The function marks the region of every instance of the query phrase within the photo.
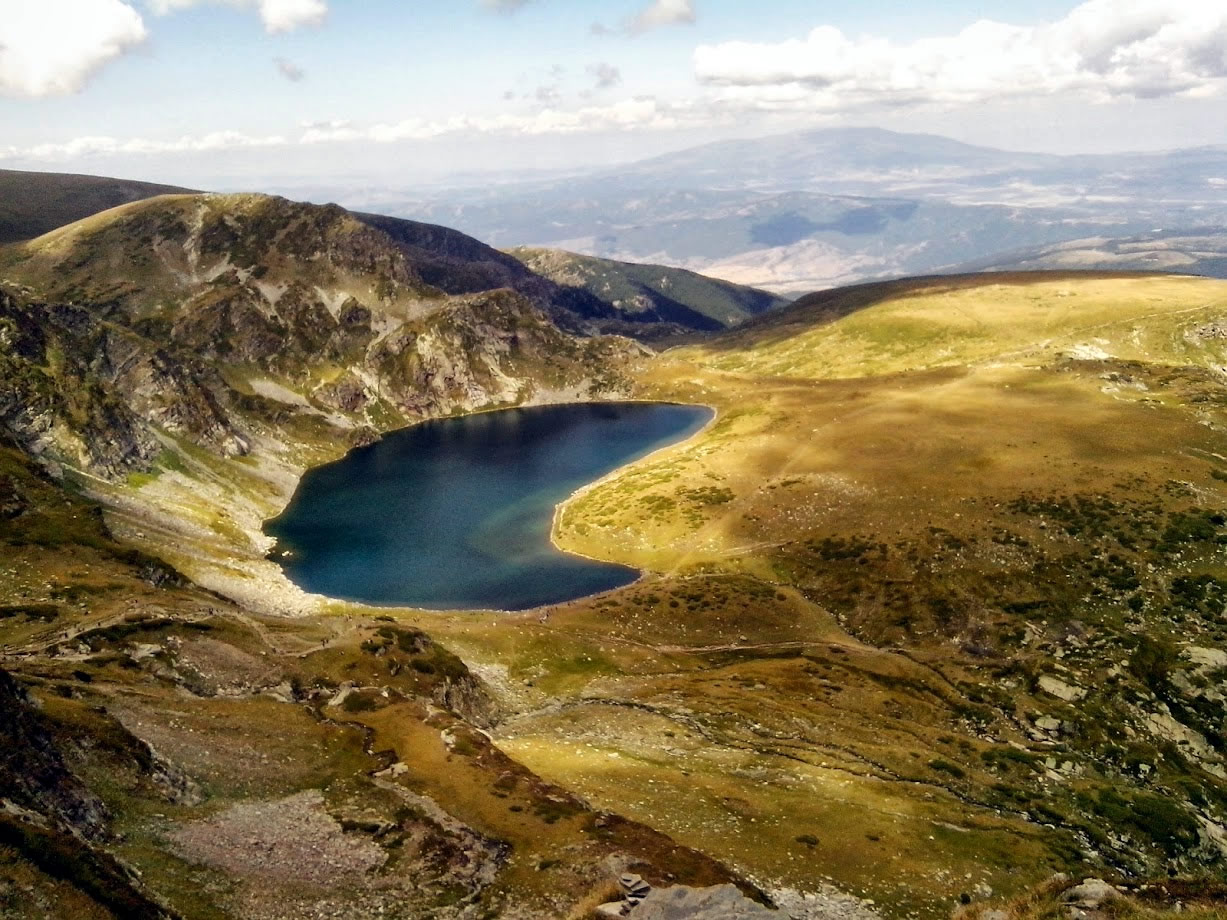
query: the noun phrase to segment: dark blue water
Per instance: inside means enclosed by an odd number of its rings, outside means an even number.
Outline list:
[[[514,409],[428,422],[393,433],[371,446],[356,449],[340,461],[307,472],[285,512],[264,527],[278,541],[276,556],[291,579],[306,591],[372,604],[448,609],[480,608],[518,610],[573,599],[627,584],[638,578],[636,570],[561,553],[549,541],[555,507],[578,488],[639,457],[691,435],[712,417],[709,409],[666,404],[608,403]]]

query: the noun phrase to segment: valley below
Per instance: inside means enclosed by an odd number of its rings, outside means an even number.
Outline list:
[[[1227,283],[1199,278],[1123,273],[1012,273],[889,282],[825,291],[716,330],[637,328],[647,320],[480,253],[445,291],[418,228],[379,229],[344,212],[249,196],[175,196],[108,212],[0,252],[3,449],[0,453],[0,641],[14,685],[3,731],[15,749],[38,749],[38,770],[6,759],[10,808],[0,815],[0,905],[35,897],[48,914],[87,917],[589,917],[624,870],[663,886],[729,884],[796,917],[937,919],[964,905],[995,906],[1062,872],[1133,885],[1161,877],[1216,879],[1227,855],[1227,563],[1227,392],[1223,386]],[[711,424],[580,489],[558,507],[551,535],[560,550],[644,573],[630,585],[521,612],[373,607],[300,590],[272,558],[264,523],[283,512],[305,473],[406,426],[493,409],[631,399],[714,408]]]

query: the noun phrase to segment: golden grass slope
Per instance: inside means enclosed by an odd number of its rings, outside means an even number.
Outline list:
[[[1221,330],[1204,326],[1222,315],[1227,298],[1227,287],[1217,280],[1178,276],[1036,273],[929,279],[857,286],[802,298],[794,307],[751,323],[716,342],[680,352],[678,358],[699,358],[715,369],[761,375],[817,378],[866,377],[902,371],[1001,363],[1023,366],[1046,365],[1062,357],[1108,357],[1183,365],[1216,366],[1222,363]]]
[[[670,350],[642,369],[639,395],[714,405],[720,416],[701,435],[610,476],[564,504],[556,524],[561,546],[643,567],[651,574],[636,588],[552,612],[531,652],[517,641],[511,669],[573,700],[570,708],[527,716],[503,728],[504,747],[544,775],[646,819],[760,877],[802,886],[828,876],[845,889],[872,896],[893,916],[943,914],[957,895],[983,885],[1007,893],[1056,869],[1203,872],[1223,855],[1212,839],[1227,814],[1220,756],[1222,675],[1196,663],[1227,649],[1219,586],[1226,586],[1227,396],[1222,381],[1227,283],[1177,277],[1036,275],[903,282],[830,292],[705,344]],[[571,651],[552,660],[540,653],[552,637]]]

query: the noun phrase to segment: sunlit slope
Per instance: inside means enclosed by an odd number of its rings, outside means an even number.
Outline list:
[[[139,319],[181,315],[218,296],[254,298],[260,306],[277,306],[287,291],[319,302],[321,310],[353,299],[403,316],[419,311],[422,298],[438,299],[442,293],[428,286],[389,239],[336,206],[305,205],[256,194],[162,195],[95,214],[22,244],[0,250],[0,278],[25,286],[47,299],[92,304]]]
[[[1224,330],[1215,323],[1227,307],[1227,286],[1220,281],[1180,276],[1037,273],[926,279],[859,286],[810,295],[786,310],[758,320],[708,346],[687,353],[722,371],[813,378],[864,377],[901,371],[1002,363],[1030,366],[1048,364],[1062,357],[1104,357],[1206,367],[1222,364]]]
[[[1078,872],[1199,872],[1227,853],[1214,836],[1227,826],[1227,671],[1213,663],[1227,662],[1227,392],[1223,378],[1227,283],[1187,278],[1064,274],[921,280],[827,292],[709,342],[665,352],[640,375],[640,394],[714,405],[720,415],[702,434],[594,485],[563,506],[556,527],[560,544],[588,555],[640,565],[651,573],[637,595],[613,596],[589,620],[556,613],[555,629],[601,630],[672,658],[673,670],[614,674],[588,686],[564,723],[553,717],[517,724],[508,748],[543,773],[610,804],[632,773],[640,806],[674,834],[764,874],[799,879],[808,868],[803,834],[818,836],[823,865],[841,884],[906,909],[959,879],[978,878],[1000,892],[1064,865]],[[592,738],[599,698],[629,700],[725,746],[688,748],[662,731],[655,751]],[[744,760],[733,769],[763,781],[727,786],[729,750]],[[1044,854],[1010,855],[1000,841],[1013,835]],[[616,737],[652,738],[647,722]],[[683,655],[701,655],[704,665],[688,671]]]

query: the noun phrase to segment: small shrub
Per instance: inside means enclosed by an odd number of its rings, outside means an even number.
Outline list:
[[[349,713],[357,713],[374,711],[378,705],[375,699],[370,695],[363,693],[350,693],[345,698],[342,704],[343,710]]]
[[[956,778],[963,778],[967,775],[962,768],[955,764],[942,759],[934,759],[929,762],[930,768],[938,772],[944,772]]]

